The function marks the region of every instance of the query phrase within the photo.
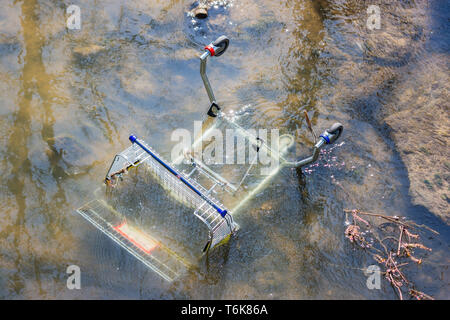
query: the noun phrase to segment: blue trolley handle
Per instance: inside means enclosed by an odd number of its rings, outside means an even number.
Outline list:
[[[204,195],[190,183],[185,179],[174,169],[167,164],[159,158],[142,143],[135,135],[130,135],[129,139],[132,143],[136,143],[138,145],[158,162],[163,166],[171,173],[180,180],[193,191],[197,194],[210,205],[223,217],[226,217],[227,211],[220,208],[213,202],[209,198]]]

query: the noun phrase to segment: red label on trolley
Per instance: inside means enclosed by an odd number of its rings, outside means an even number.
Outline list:
[[[159,246],[159,242],[155,240],[148,235],[142,231],[127,224],[127,222],[123,222],[123,223],[113,228],[118,232],[143,251],[148,254],[152,252],[151,251]]]

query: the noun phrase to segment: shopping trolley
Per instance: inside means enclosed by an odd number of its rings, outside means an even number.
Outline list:
[[[239,228],[233,217],[238,211],[242,210],[244,204],[264,188],[271,179],[285,166],[300,167],[310,164],[318,159],[321,148],[336,141],[342,133],[344,127],[338,122],[317,137],[314,133],[315,143],[312,155],[298,161],[289,161],[284,157],[294,143],[294,137],[289,134],[262,137],[257,133],[244,128],[238,121],[239,115],[228,116],[218,104],[206,73],[206,65],[209,57],[220,57],[229,47],[229,38],[222,36],[215,41],[206,46],[200,58],[200,72],[210,103],[201,133],[187,150],[171,162],[167,161],[143,140],[134,135],[129,136],[131,144],[128,148],[116,155],[106,175],[103,188],[97,190],[95,199],[82,206],[77,212],[135,257],[168,281],[172,281],[193,265],[192,261],[161,239],[167,236],[167,232],[154,227],[143,228],[142,218],[149,218],[152,225],[157,223],[148,217],[160,214],[159,223],[178,215],[181,220],[173,224],[189,229],[195,225],[194,218],[206,227],[208,236],[203,239],[206,243],[202,245],[204,254],[226,242]],[[232,130],[235,138],[241,141],[248,149],[249,161],[243,164],[235,165],[205,161],[205,152],[209,146],[205,141],[210,141],[212,134]],[[123,187],[129,176],[125,177],[130,170],[138,167],[143,169],[144,182],[135,182]],[[177,244],[188,238],[193,233],[203,233],[199,228],[186,233],[179,228],[181,236]],[[156,210],[142,213],[162,198],[168,203]],[[263,153],[267,161],[266,166],[257,161]],[[136,203],[140,203],[140,209],[130,210]],[[150,230],[160,231],[158,236],[151,234]],[[313,132],[311,124],[306,114],[309,129]],[[257,174],[263,169],[267,169],[265,174]],[[195,239],[202,239],[199,234],[194,234]],[[136,196],[138,189],[141,194]]]

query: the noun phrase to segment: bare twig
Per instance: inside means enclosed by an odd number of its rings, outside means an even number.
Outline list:
[[[434,298],[420,291],[418,291],[414,289],[410,289],[409,293],[410,295],[418,300],[434,300]]]
[[[421,243],[417,242],[412,243],[411,240],[419,241],[419,235],[411,232],[410,229],[425,229],[438,235],[438,232],[428,227],[422,225],[418,225],[410,221],[402,220],[396,216],[393,217],[375,213],[364,212],[357,210],[344,209],[345,214],[351,213],[353,221],[347,228],[345,232],[346,237],[352,242],[369,251],[377,262],[384,267],[384,275],[386,279],[391,285],[397,294],[400,300],[403,300],[403,291],[408,292],[411,297],[418,299],[434,299],[422,292],[415,290],[413,285],[406,277],[400,268],[409,264],[407,262],[401,263],[401,259],[409,259],[418,264],[422,263],[422,259],[417,258],[413,256],[413,249],[420,249],[428,251],[433,251]],[[398,237],[391,234],[385,234],[381,240],[379,234],[389,232],[379,227],[375,228],[367,220],[362,218],[361,215],[385,220],[393,224],[394,228],[392,232],[400,231]],[[375,243],[366,240],[365,235],[368,231],[376,241]],[[383,250],[381,250],[375,246],[381,246]],[[406,237],[409,242],[405,242]]]
[[[400,255],[400,251],[402,244],[402,238],[404,227],[402,226],[400,226],[400,234],[398,242],[398,248],[397,253],[398,257]]]

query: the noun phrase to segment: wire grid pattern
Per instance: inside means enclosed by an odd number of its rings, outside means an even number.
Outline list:
[[[237,228],[229,211],[224,219],[217,210],[170,172],[165,167],[152,157],[148,156],[143,160],[149,172],[154,175],[157,179],[176,199],[189,206],[195,209],[194,214],[202,221],[206,224],[210,231],[211,249],[223,240]],[[206,189],[194,180],[189,178],[182,173],[177,173],[180,175],[204,195],[219,208],[224,209],[224,206],[217,200],[212,197]],[[155,152],[147,145],[144,146],[154,153],[158,158],[162,159],[160,155]]]
[[[112,224],[103,218],[105,216],[109,214],[110,209],[99,200],[94,200],[77,209],[78,213],[127,251],[163,278],[170,282],[177,278],[187,266],[183,262],[173,255],[161,249],[158,250],[149,254],[144,251],[116,230]]]

